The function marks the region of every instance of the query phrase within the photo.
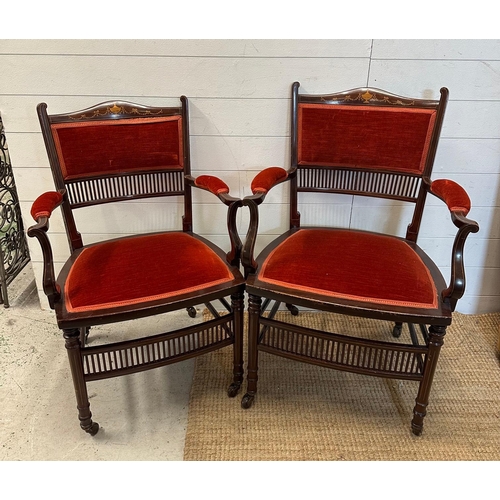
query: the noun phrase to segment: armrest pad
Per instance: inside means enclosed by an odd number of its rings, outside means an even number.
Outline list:
[[[253,194],[262,193],[267,193],[271,188],[280,183],[284,181],[288,178],[288,172],[284,169],[280,167],[270,167],[265,169],[255,176],[251,184],[251,189]]]
[[[219,178],[215,176],[207,175],[202,175],[194,178],[194,186],[207,190],[216,195],[223,193],[229,193],[229,187]]]
[[[61,204],[63,200],[63,195],[59,192],[46,192],[41,195],[35,200],[33,204],[30,212],[34,220],[37,221],[41,217],[45,217],[49,218],[52,214],[53,210]]]
[[[466,191],[458,184],[452,180],[444,179],[440,179],[432,182],[430,188],[431,193],[432,193],[445,202],[451,212],[462,212],[467,215],[471,207],[470,199]]]

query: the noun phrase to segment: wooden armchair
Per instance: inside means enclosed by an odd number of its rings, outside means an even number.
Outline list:
[[[371,88],[362,88],[329,95],[299,95],[299,82],[292,85],[291,150],[291,168],[287,171],[279,167],[268,167],[255,177],[251,186],[252,194],[242,201],[250,209],[251,221],[242,256],[247,279],[246,290],[249,295],[248,387],[241,406],[250,408],[257,392],[258,352],[262,351],[322,366],[374,376],[419,381],[411,428],[414,434],[421,435],[432,382],[447,327],[452,321],[452,312],[465,290],[463,251],[468,234],[480,230],[476,222],[466,219],[471,205],[467,193],[452,180],[430,180],[448,94],[447,88],[441,89],[441,100],[409,99]],[[299,194],[306,193],[339,193],[399,200],[413,207],[405,237],[340,227],[300,227]],[[394,340],[363,338],[352,331],[333,333],[319,331],[274,319],[281,302],[297,315],[299,307],[392,322]],[[426,198],[429,194],[438,197],[448,206],[453,224],[458,228],[451,255],[451,278],[447,284],[436,266],[417,243]],[[259,207],[272,187],[286,181],[290,187],[290,229],[266,247],[255,260],[253,255],[258,229]],[[409,325],[401,339],[404,323]]]
[[[183,360],[232,344],[234,353],[234,377],[227,394],[235,396],[242,382],[242,326],[244,279],[239,270],[241,243],[235,228],[235,215],[242,201],[229,195],[229,187],[217,177],[203,175],[195,179],[190,174],[190,159],[188,101],[183,95],[179,107],[151,107],[125,102],[106,102],[87,109],[66,114],[48,115],[46,103],[39,104],[37,110],[55,184],[55,191],[42,194],[33,204],[31,213],[37,224],[29,228],[28,235],[39,239],[44,257],[43,288],[63,332],[75,389],[81,428],[93,436],[100,426],[92,421],[87,391],[87,382],[143,371]],[[96,204],[117,203],[146,198],[176,196],[183,200],[184,216],[178,230],[136,235],[85,245],[76,225],[74,212]],[[204,304],[213,312],[214,318],[190,327],[132,340],[120,340],[119,334],[110,344],[91,346],[86,342],[90,327],[187,309],[191,316],[196,314],[194,306]],[[228,228],[232,248],[227,254],[192,230],[192,187],[208,190],[217,196],[228,208]],[[71,255],[56,279],[51,247],[47,233],[51,214],[56,207],[61,207]],[[219,314],[211,301],[221,301],[227,313]]]

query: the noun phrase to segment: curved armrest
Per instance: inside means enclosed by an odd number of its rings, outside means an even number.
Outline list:
[[[280,167],[273,166],[265,169],[258,173],[252,181],[251,185],[252,195],[245,197],[242,201],[243,205],[248,206],[250,213],[250,222],[242,252],[241,260],[245,270],[245,276],[254,272],[257,268],[257,264],[254,258],[254,249],[258,232],[259,216],[258,206],[263,202],[270,189],[279,184],[295,177],[297,168],[293,168],[288,171]]]
[[[431,182],[429,189],[431,193],[445,202],[451,212],[460,212],[467,215],[471,207],[470,199],[467,193],[460,185],[453,181],[448,179],[440,179]]]
[[[251,190],[254,195],[260,193],[267,194],[268,191],[275,186],[285,181],[289,178],[289,173],[284,169],[280,167],[268,167],[255,176],[251,184]]]
[[[202,175],[195,178],[191,176],[187,175],[185,177],[186,181],[190,186],[199,188],[210,192],[219,198],[224,204],[228,206],[227,224],[231,245],[231,249],[226,256],[229,263],[234,266],[239,266],[242,248],[242,242],[239,236],[236,225],[236,216],[238,208],[242,206],[242,200],[229,195],[229,188],[226,183],[216,176]]]
[[[41,217],[50,218],[51,215],[54,209],[58,207],[62,203],[64,191],[60,192],[48,192],[44,193],[37,198],[34,202],[31,209],[31,215],[36,222]]]
[[[239,198],[235,198],[229,195],[229,188],[226,183],[216,176],[206,175],[195,177],[186,174],[185,179],[190,186],[199,188],[210,192],[215,195],[225,204],[229,206],[234,202],[241,201]]]
[[[60,299],[60,289],[56,282],[55,275],[52,248],[47,233],[49,226],[49,219],[54,209],[62,203],[64,198],[65,190],[55,192],[47,192],[38,197],[33,204],[30,212],[37,224],[30,227],[27,231],[28,236],[32,237],[36,237],[41,245],[44,263],[43,272],[43,289],[48,298],[50,307],[53,309],[55,305]]]
[[[476,233],[480,230],[477,222],[466,217],[470,210],[471,206],[470,200],[466,191],[458,184],[452,180],[444,179],[432,181],[428,188],[430,192],[445,202],[450,212],[452,221],[458,229],[454,242],[452,251],[451,270],[451,275],[449,287],[441,292],[444,299],[449,299],[452,311],[454,311],[458,300],[462,297],[465,291],[465,270],[463,257],[463,253],[466,240],[470,233]]]

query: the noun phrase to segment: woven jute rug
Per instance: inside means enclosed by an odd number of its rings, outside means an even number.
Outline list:
[[[236,398],[228,398],[225,391],[232,377],[231,352],[228,348],[197,358],[190,400],[184,459],[193,461],[367,461],[416,460],[421,461],[500,460],[500,365],[497,354],[500,314],[474,315],[454,314],[453,323],[448,329],[435,376],[422,437],[411,434],[410,425],[418,382],[393,380],[348,373],[292,361],[265,353],[259,353],[259,379],[258,392],[252,408],[245,410],[239,405],[247,384]],[[391,340],[391,327],[389,323],[322,313],[302,312],[292,320],[311,328],[346,333],[354,328],[363,335]],[[290,321],[290,313],[277,313]]]

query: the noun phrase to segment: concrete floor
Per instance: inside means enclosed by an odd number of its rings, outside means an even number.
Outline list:
[[[62,335],[56,324],[53,311],[41,309],[30,264],[9,287],[10,308],[0,307],[0,457],[2,461],[127,461],[132,460],[165,461],[181,461],[183,454],[188,406],[194,364],[191,360],[145,372],[117,378],[88,383],[93,418],[102,427],[93,438],[80,429],[71,377]],[[140,329],[140,337],[150,331],[157,333],[189,325],[197,322],[183,311],[118,325],[97,326],[91,330],[90,342],[98,342],[100,338],[111,335],[118,340]]]

